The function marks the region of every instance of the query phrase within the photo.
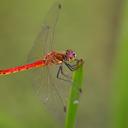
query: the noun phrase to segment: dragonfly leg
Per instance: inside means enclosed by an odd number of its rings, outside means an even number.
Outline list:
[[[67,75],[65,73],[64,75],[63,68],[62,64],[59,68],[59,69],[57,73],[57,78],[63,80],[67,82],[72,82],[71,78]],[[67,79],[61,78],[60,76],[61,74],[67,78],[69,79]],[[80,87],[79,89],[79,93],[81,94],[82,93],[82,89]],[[66,107],[64,107],[64,112],[66,112]]]
[[[74,65],[67,63],[65,60],[64,63],[71,71],[74,71],[79,68],[79,67],[83,62],[83,60],[81,59],[76,59],[73,61],[76,61],[76,65],[75,63]]]
[[[72,65],[66,62],[64,62],[67,67],[72,71],[74,71],[79,68],[79,65],[83,63],[83,60],[79,59],[81,60],[78,59],[73,60],[76,61],[76,64]],[[80,87],[79,89],[79,93],[82,93],[82,89]]]
[[[76,71],[74,70],[78,69],[78,65],[76,64],[72,65],[66,62],[64,62],[67,67],[72,71]]]
[[[63,66],[61,64],[60,66],[57,73],[57,78],[68,82],[72,82],[71,79],[71,77],[65,74],[63,70]],[[68,79],[61,78],[60,74],[61,75],[62,75]]]

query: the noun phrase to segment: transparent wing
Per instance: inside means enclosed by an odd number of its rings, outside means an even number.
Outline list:
[[[30,71],[31,80],[34,88],[39,96],[42,102],[43,102],[50,112],[51,112],[59,119],[63,121],[64,115],[65,115],[64,110],[64,106],[66,103],[66,98],[68,94],[70,87],[69,83],[63,81],[56,78],[58,69],[58,66],[56,65],[49,65],[51,66],[34,69]],[[28,62],[32,62],[43,57],[45,53],[46,54],[53,49],[53,45],[55,29],[56,24],[58,20],[59,14],[61,9],[62,3],[59,2],[61,1],[57,1],[52,7],[45,18],[42,28],[41,32],[40,32],[28,57]]]
[[[43,57],[43,55],[50,51],[50,49],[51,51],[53,47],[54,35],[55,29],[59,16],[62,6],[62,3],[59,1],[57,1],[52,7],[49,11],[45,18],[45,19],[42,25],[41,30],[37,37],[31,50],[28,56],[28,62],[32,62]]]
[[[59,119],[59,122],[63,123],[65,117],[64,106],[66,105],[68,93],[71,86],[69,85],[72,84],[61,80],[58,80],[56,77],[56,72],[58,68],[56,65],[52,65],[52,66],[41,68],[34,69],[30,71],[32,75],[31,74],[32,80],[32,84],[34,89],[36,93],[39,97],[40,99],[46,107],[49,112],[53,114],[52,115],[56,117],[56,119]]]

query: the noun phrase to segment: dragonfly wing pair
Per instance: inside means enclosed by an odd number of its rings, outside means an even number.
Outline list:
[[[57,79],[57,74],[58,66],[56,65],[52,65],[44,67],[32,69],[30,72],[31,77],[33,86],[37,94],[38,96],[39,94],[40,99],[48,109],[48,111],[52,112],[54,115],[63,120],[64,114],[65,116],[64,110],[64,106],[66,103],[66,98],[68,94],[69,90],[68,92],[70,86],[68,86],[69,83]],[[28,57],[28,61],[29,63],[40,59],[43,59],[43,56],[48,53],[48,52],[53,50],[54,39],[55,29],[59,16],[62,7],[62,3],[59,1],[57,1],[52,7],[46,16],[42,26],[42,30],[41,31],[37,37]]]

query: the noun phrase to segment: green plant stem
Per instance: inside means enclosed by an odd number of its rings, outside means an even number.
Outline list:
[[[83,75],[83,67],[81,64],[80,68],[75,71],[73,75],[73,81],[71,90],[69,98],[67,110],[66,117],[65,128],[73,128],[75,127],[76,117],[77,108],[79,103],[80,93],[81,95],[81,90]]]

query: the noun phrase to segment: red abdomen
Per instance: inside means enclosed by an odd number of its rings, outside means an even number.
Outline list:
[[[3,70],[0,70],[0,75],[5,75],[18,72],[30,69],[38,67],[45,66],[45,60],[40,60],[33,63],[29,64],[27,64],[22,66],[18,66],[16,67]]]

